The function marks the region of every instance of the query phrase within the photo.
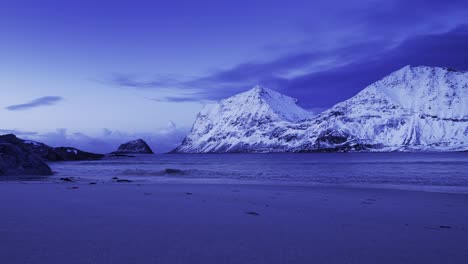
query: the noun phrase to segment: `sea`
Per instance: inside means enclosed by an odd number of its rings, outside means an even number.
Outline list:
[[[455,153],[306,153],[302,154],[292,153],[270,154],[171,154],[137,155],[130,157],[107,157],[101,160],[92,161],[59,162],[49,163],[55,174],[51,179],[58,179],[66,177],[73,177],[85,182],[114,182],[118,179],[139,184],[164,183],[230,184],[277,185],[283,185],[306,186],[310,185],[352,187],[379,188],[389,188],[443,192],[457,192],[468,193],[468,153],[463,152]]]

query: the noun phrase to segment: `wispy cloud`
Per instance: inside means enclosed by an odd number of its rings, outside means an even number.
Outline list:
[[[462,25],[448,32],[413,36],[390,48],[379,42],[368,43],[364,45],[352,45],[340,48],[330,53],[315,54],[311,53],[297,53],[283,56],[274,60],[261,62],[255,61],[240,64],[229,69],[217,71],[207,75],[183,81],[166,83],[160,79],[153,82],[145,82],[145,87],[156,89],[172,89],[173,96],[162,96],[151,100],[159,101],[178,102],[206,101],[218,100],[247,89],[257,84],[281,91],[291,96],[301,99],[300,103],[306,107],[329,107],[338,102],[349,98],[369,84],[406,65],[446,66],[464,70],[468,70],[468,51],[465,46],[468,39],[468,25]],[[334,56],[341,58],[339,63],[333,60]]]
[[[149,132],[130,133],[106,128],[103,128],[101,133],[91,135],[77,131],[70,131],[64,128],[59,128],[52,132],[28,134],[17,133],[21,138],[39,141],[54,147],[63,146],[69,146],[78,148],[87,151],[99,153],[108,153],[116,150],[120,144],[140,138],[144,139],[156,153],[163,153],[171,151],[179,145],[190,130],[190,127],[178,127],[174,122],[170,121],[167,125],[157,128],[153,131]],[[1,135],[2,130],[0,130]]]
[[[14,134],[18,136],[30,136],[39,134],[37,132],[29,131],[25,131],[13,129],[0,129],[0,134]]]
[[[466,1],[454,0],[447,3],[435,0],[417,0],[410,2],[402,0],[390,0],[383,3],[372,1],[352,1],[344,3],[338,8],[333,8],[335,3],[328,1],[317,1],[317,8],[311,10],[310,18],[299,25],[300,30],[309,36],[296,43],[289,43],[276,49],[269,59],[255,59],[209,72],[205,75],[188,78],[179,78],[168,75],[161,75],[144,81],[127,75],[115,75],[110,84],[114,86],[142,89],[151,89],[171,96],[162,96],[156,101],[183,102],[221,99],[259,84],[278,90],[307,102],[305,107],[326,107],[348,98],[366,86],[404,65],[434,65],[468,69],[467,60],[461,59],[468,56],[468,51],[465,46],[468,39],[466,20],[468,13],[468,5]],[[320,10],[330,10],[326,14]],[[417,13],[412,12],[417,9]]]
[[[163,89],[169,86],[176,86],[180,85],[181,81],[181,77],[165,75],[157,75],[149,80],[140,80],[136,77],[131,75],[123,74],[114,74],[111,78],[110,82],[118,86],[135,88],[142,89],[150,89],[159,88]]]
[[[46,97],[41,97],[33,100],[29,102],[21,104],[11,105],[4,108],[11,111],[16,111],[25,110],[38,107],[50,105],[54,105],[55,104],[62,100],[63,100],[63,98],[58,96],[44,96]]]
[[[171,102],[175,103],[194,102],[200,102],[207,101],[202,98],[200,98],[196,96],[161,96],[163,97],[155,98],[148,98],[149,100],[157,102]]]

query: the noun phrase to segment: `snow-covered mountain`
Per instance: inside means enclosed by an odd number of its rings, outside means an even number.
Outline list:
[[[416,151],[421,150],[459,150],[468,149],[468,73],[444,68],[428,67],[414,67],[406,66],[369,86],[352,98],[336,105],[318,116],[316,120],[316,129],[321,133],[328,131],[342,135],[342,145],[329,144],[330,147],[351,146],[355,143],[374,149],[391,151],[396,150]],[[320,144],[316,144],[314,148],[325,148],[327,144],[326,140]]]
[[[205,106],[197,116],[196,120],[190,133],[184,140],[181,146],[176,149],[175,152],[258,152],[274,151],[277,139],[270,136],[272,131],[279,127],[285,127],[291,124],[298,123],[312,118],[312,114],[296,105],[297,100],[266,88],[256,86],[250,90],[223,100],[218,103]]]
[[[197,117],[191,133],[175,151],[191,153],[222,152],[300,152],[323,151],[445,151],[468,150],[468,73],[445,68],[431,67],[414,67],[406,66],[369,86],[353,97],[336,105],[315,117],[295,104],[296,100],[265,88],[256,87],[248,91],[221,101],[217,104],[205,107]]]

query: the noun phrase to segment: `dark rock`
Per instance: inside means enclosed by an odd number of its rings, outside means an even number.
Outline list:
[[[0,142],[1,146],[0,155],[0,175],[51,175],[52,173],[50,167],[43,161],[86,160],[91,160],[103,158],[104,155],[86,152],[73,148],[68,148],[64,147],[54,148],[42,143],[18,138],[12,134],[5,135],[0,135]]]
[[[70,178],[66,177],[62,178],[59,179],[65,182],[72,182],[74,181]]]
[[[179,169],[176,169],[166,168],[164,171],[165,174],[173,175],[177,175],[184,174],[184,171]]]
[[[350,136],[350,135],[344,132],[330,129],[321,133],[316,140],[316,144],[321,145],[330,145],[341,144],[347,142]]]
[[[309,142],[299,147],[299,150],[294,152],[350,152],[369,151],[373,149],[377,149],[379,146],[372,145],[363,143],[358,140],[347,132],[333,129],[329,129],[320,133],[315,142]]]
[[[153,154],[153,152],[146,142],[141,139],[136,139],[138,140],[131,141],[124,144],[120,145],[117,151],[110,153],[115,155],[124,154]]]
[[[17,138],[15,135],[9,134],[0,136],[0,176],[5,175],[20,175],[51,175],[52,173],[50,168],[39,156],[32,152],[23,144],[22,140]]]
[[[105,156],[101,154],[96,154],[83,151],[75,148],[69,147],[59,147],[55,148],[47,145],[43,143],[29,140],[25,140],[17,138],[12,139],[10,135],[0,136],[1,137],[5,137],[16,142],[21,142],[29,151],[34,153],[46,161],[65,161],[88,160],[93,160],[100,159]]]
[[[47,145],[46,144],[34,141],[26,140],[21,140],[24,144],[30,151],[35,153],[43,159],[43,160],[48,161],[63,161],[65,160],[54,148]]]
[[[70,161],[87,160],[96,160],[100,159],[104,157],[104,155],[100,154],[98,154],[82,151],[78,149],[70,147],[59,147],[55,148],[55,150],[63,159],[64,160]]]

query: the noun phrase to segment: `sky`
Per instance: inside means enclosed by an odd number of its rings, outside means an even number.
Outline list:
[[[20,137],[38,140],[54,146],[72,146],[95,152],[113,151],[120,143],[137,138],[144,138],[157,153],[174,149],[189,131],[198,112],[204,105],[249,89],[258,84],[299,99],[300,106],[316,113],[351,97],[371,83],[406,65],[440,66],[468,70],[468,1],[377,0],[320,1],[210,1],[138,1],[47,1],[2,0],[0,6],[0,133],[15,133]]]

